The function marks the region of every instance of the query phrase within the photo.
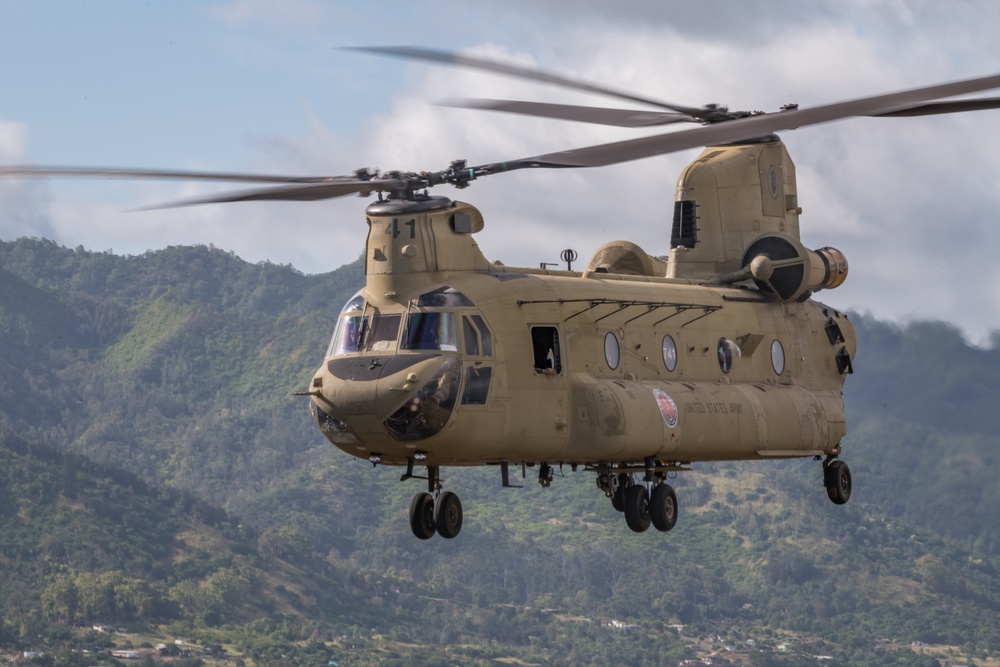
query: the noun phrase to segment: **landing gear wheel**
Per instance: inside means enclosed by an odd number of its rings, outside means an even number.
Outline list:
[[[663,483],[654,487],[649,502],[649,516],[654,527],[663,532],[671,530],[676,523],[678,514],[678,506],[675,491],[669,484]]]
[[[616,489],[611,497],[611,501],[613,508],[619,512],[623,512],[625,509],[625,496],[627,489],[624,485],[619,485]]]
[[[444,538],[449,539],[456,537],[462,528],[463,518],[462,506],[459,498],[455,493],[446,491],[440,495],[434,507],[434,519],[438,533]]]
[[[626,474],[618,474],[618,483],[611,497],[612,507],[619,512],[623,512],[625,509],[625,496],[627,491],[630,486],[630,476]]]
[[[411,502],[409,515],[411,530],[416,537],[423,540],[427,540],[434,536],[436,529],[434,507],[434,497],[429,493],[423,492],[415,495]]]
[[[852,488],[852,480],[850,471],[848,465],[844,462],[840,460],[833,460],[826,468],[824,472],[824,480],[828,495],[831,501],[836,504],[841,505],[847,503],[851,496]]]
[[[650,518],[648,496],[646,488],[643,484],[636,484],[627,488],[625,495],[624,512],[627,525],[633,531],[639,533],[646,531],[650,524]]]

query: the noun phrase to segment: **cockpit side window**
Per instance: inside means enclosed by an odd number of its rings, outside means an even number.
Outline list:
[[[471,321],[468,317],[462,317],[463,327],[463,332],[465,347],[465,352],[467,356],[480,356],[480,349],[478,336],[474,327]]]
[[[328,356],[348,354],[361,351],[365,325],[364,317],[358,315],[349,315],[340,317]]]
[[[473,314],[471,317],[480,336],[482,351],[482,356],[492,357],[492,335],[482,316]]]
[[[466,356],[476,357],[480,356],[487,357],[492,357],[492,335],[481,315],[473,314],[462,317],[463,336]]]
[[[458,351],[458,341],[456,327],[456,317],[454,313],[446,312],[427,312],[423,313],[411,313],[408,318],[402,348],[410,350],[427,350]]]
[[[327,351],[326,357],[361,351],[365,330],[365,319],[363,315],[366,306],[364,298],[359,292],[347,302],[341,311],[330,345]]]

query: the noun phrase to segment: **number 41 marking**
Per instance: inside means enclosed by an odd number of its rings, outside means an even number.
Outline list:
[[[398,219],[393,219],[391,225],[387,225],[386,234],[391,234],[394,239],[399,237],[400,234],[399,223]],[[403,223],[404,225],[409,227],[409,239],[415,239],[415,219],[411,219]]]

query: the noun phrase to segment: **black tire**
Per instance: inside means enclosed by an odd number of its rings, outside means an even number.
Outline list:
[[[630,474],[618,474],[618,485],[611,497],[612,506],[619,512],[623,512],[625,508],[625,495],[631,484]]]
[[[828,496],[833,503],[840,505],[847,503],[851,496],[852,488],[852,480],[850,471],[848,465],[844,462],[840,460],[834,460],[828,466],[825,472],[825,482]]]
[[[663,483],[654,487],[649,503],[649,514],[653,526],[661,532],[669,531],[675,526],[678,514],[678,506],[675,491],[669,484]]]
[[[463,511],[459,497],[453,492],[442,492],[434,506],[434,518],[438,534],[447,539],[451,539],[457,536],[461,530],[463,522]]]
[[[413,533],[418,539],[425,540],[430,539],[436,532],[436,528],[434,507],[435,505],[433,496],[429,493],[423,492],[415,495],[411,502],[409,516],[411,529]]]
[[[619,512],[623,512],[625,509],[625,496],[627,489],[624,485],[620,484],[619,485],[611,496],[611,502],[614,509]]]
[[[627,525],[633,531],[638,533],[645,532],[648,528],[650,524],[650,519],[648,497],[645,485],[641,484],[635,484],[627,489],[625,496],[625,503],[624,512]]]

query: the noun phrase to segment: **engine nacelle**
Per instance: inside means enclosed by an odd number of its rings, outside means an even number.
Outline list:
[[[747,278],[751,277],[760,289],[773,292],[784,302],[799,301],[822,289],[831,289],[843,284],[848,272],[848,264],[845,256],[837,249],[826,247],[814,251],[806,248],[795,237],[782,233],[771,233],[756,238],[745,251],[742,264]]]
[[[599,273],[609,273],[631,275],[657,276],[663,277],[666,273],[667,263],[661,259],[648,254],[637,245],[631,242],[619,240],[610,242],[603,245],[595,252],[588,265],[587,271]]]

